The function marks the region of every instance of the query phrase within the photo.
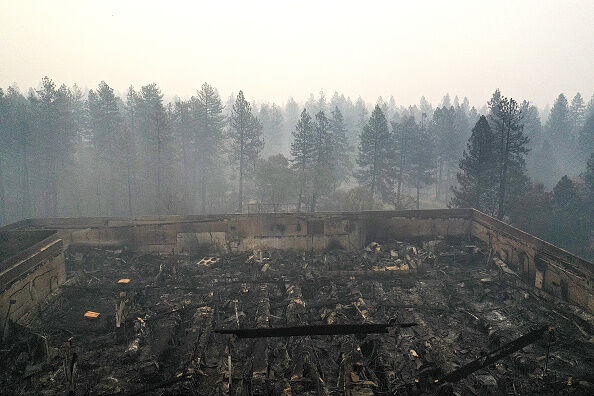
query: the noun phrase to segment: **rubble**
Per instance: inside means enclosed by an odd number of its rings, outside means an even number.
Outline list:
[[[269,250],[195,257],[170,254],[162,255],[78,248],[68,252],[69,279],[26,328],[10,332],[12,338],[3,344],[0,377],[1,393],[19,395],[106,394],[200,394],[349,395],[445,393],[456,394],[588,394],[594,383],[594,321],[591,315],[556,299],[543,297],[524,284],[507,264],[484,247],[467,242],[437,239],[420,241],[372,241],[360,251],[295,252]],[[100,314],[93,320],[83,319],[89,307]],[[134,279],[126,284],[118,283],[122,279]]]

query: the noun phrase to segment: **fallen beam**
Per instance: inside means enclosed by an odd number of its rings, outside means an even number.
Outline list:
[[[313,325],[271,328],[233,329],[217,329],[213,332],[220,334],[231,334],[241,338],[279,337],[301,336],[320,335],[338,335],[361,334],[376,334],[387,333],[389,327],[398,327],[403,328],[415,326],[417,323],[389,323],[387,324],[349,324],[327,325]]]
[[[545,325],[518,338],[492,351],[448,374],[441,380],[438,382],[456,382],[485,367],[539,340],[547,332],[552,332],[552,327]]]

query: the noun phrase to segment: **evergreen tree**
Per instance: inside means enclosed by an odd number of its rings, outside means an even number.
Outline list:
[[[184,211],[187,211],[190,206],[194,204],[194,200],[195,193],[194,188],[195,184],[194,179],[195,173],[193,157],[196,151],[196,143],[194,127],[194,114],[192,114],[192,105],[191,101],[176,100],[173,105],[171,117],[172,129],[176,142],[176,146],[181,154],[183,178],[183,184],[182,184],[184,203]]]
[[[8,101],[5,97],[3,90],[0,87],[0,150],[0,173],[0,225],[3,225],[6,221],[6,205],[4,181],[4,167],[3,163],[5,154],[3,149],[7,146],[6,138],[7,134],[8,114]]]
[[[116,215],[121,207],[116,200],[116,196],[120,177],[119,171],[123,168],[121,162],[126,154],[121,152],[122,144],[121,134],[123,120],[120,113],[117,101],[112,89],[103,81],[99,85],[97,91],[90,90],[88,94],[87,106],[88,112],[88,129],[97,159],[99,165],[96,169],[98,174],[97,188],[105,189],[110,201],[109,205],[105,205],[106,215]]]
[[[594,152],[594,111],[587,119],[584,124],[580,131],[578,138],[578,144],[579,150],[585,158],[590,154]]]
[[[336,172],[336,164],[332,163],[335,158],[333,151],[333,138],[330,120],[328,119],[323,111],[319,111],[316,115],[314,125],[313,165],[312,190],[311,211],[315,212],[318,198],[333,191],[337,187],[338,179]]]
[[[497,217],[502,220],[505,215],[505,211],[510,202],[522,195],[522,189],[526,184],[527,180],[525,168],[525,156],[529,150],[527,146],[529,141],[523,130],[523,115],[518,104],[514,99],[502,97],[498,89],[489,103],[489,118],[492,129],[496,137],[498,157],[497,169],[498,173],[498,202]]]
[[[291,169],[289,160],[283,154],[277,154],[259,162],[255,176],[256,189],[259,202],[262,203],[271,204],[274,212],[283,211],[282,204],[288,204],[292,198],[298,193],[298,181],[294,170]]]
[[[406,160],[404,175],[409,185],[413,186],[416,191],[416,208],[420,209],[420,189],[433,181],[433,175],[435,162],[434,155],[433,141],[430,136],[426,127],[424,126],[419,127],[415,120],[414,116],[411,115],[402,121],[401,126],[408,138],[407,161]]]
[[[448,109],[451,107],[452,107],[451,101],[449,93],[446,93],[446,94],[442,99],[441,107],[444,108]]]
[[[585,119],[585,115],[586,107],[583,99],[579,91],[574,97],[571,102],[569,110],[570,119],[572,131],[572,137],[577,137],[577,136],[583,127]]]
[[[36,150],[40,155],[37,160],[39,164],[40,189],[42,190],[40,196],[44,208],[43,215],[54,217],[59,216],[59,195],[63,186],[63,177],[67,176],[67,171],[72,163],[74,155],[74,142],[79,125],[74,124],[73,97],[71,92],[64,84],[56,89],[55,83],[47,77],[43,77],[40,90],[36,90],[30,104],[34,107],[32,116],[34,123]]]
[[[434,112],[434,110],[432,106],[423,95],[420,100],[420,109],[421,113],[423,113],[427,115],[427,117],[432,117]]]
[[[223,129],[225,125],[225,118],[223,114],[223,105],[218,93],[213,87],[204,82],[196,97],[192,97],[192,112],[194,116],[195,126],[194,135],[195,153],[197,176],[200,175],[200,182],[201,212],[206,214],[207,194],[207,186],[209,185],[217,170],[221,168],[220,158],[223,148],[224,136]],[[249,156],[253,155],[252,150],[256,148],[256,142],[249,138],[245,141],[252,146]],[[251,121],[255,124],[251,128],[257,127],[255,119]],[[250,130],[249,133],[258,133],[254,130]],[[254,160],[250,158],[249,162]]]
[[[264,104],[260,107],[259,119],[263,127],[262,131],[265,144],[264,149],[264,154],[272,155],[273,154],[282,153],[284,141],[283,130],[283,117],[281,109],[275,104],[270,105]]]
[[[460,149],[462,138],[460,135],[460,129],[456,121],[456,110],[452,107],[447,108],[445,107],[441,108],[437,107],[433,114],[432,121],[429,127],[429,130],[436,147],[437,167],[436,199],[439,201],[444,181],[447,181],[450,170],[456,166],[456,162],[463,149]]]
[[[252,112],[250,103],[246,100],[242,91],[239,91],[232,109],[230,120],[230,127],[229,135],[231,143],[231,157],[233,162],[238,166],[239,180],[238,205],[237,209],[239,213],[243,213],[244,187],[244,182],[247,176],[255,167],[260,155],[264,143],[261,138],[262,127],[259,121]]]
[[[473,129],[462,158],[459,163],[460,171],[456,175],[459,187],[452,188],[453,196],[450,205],[457,207],[471,207],[490,214],[496,213],[497,169],[496,141],[488,122],[485,116],[481,116]]]
[[[556,100],[551,110],[546,126],[546,131],[548,135],[557,144],[561,143],[566,144],[571,139],[570,134],[572,129],[571,118],[567,100],[564,94],[560,94]]]
[[[154,185],[154,213],[163,213],[165,208],[171,206],[171,201],[164,198],[170,196],[170,191],[167,187],[171,180],[170,175],[173,154],[172,147],[173,139],[169,122],[169,118],[163,103],[163,95],[155,82],[141,87],[137,101],[140,130],[145,156],[144,166],[146,170],[145,181],[145,187],[148,191],[150,185]],[[147,201],[147,206],[151,205]]]
[[[307,190],[308,175],[311,171],[315,157],[315,141],[314,124],[305,108],[301,114],[293,134],[293,141],[291,145],[292,164],[297,173],[299,181],[299,191],[297,207],[297,211],[301,211],[302,202]]]
[[[373,198],[378,193],[384,201],[389,199],[393,190],[394,172],[394,163],[393,140],[389,130],[386,118],[379,105],[376,105],[367,123],[364,127],[360,136],[359,151],[357,162],[359,169],[356,173],[356,177],[360,184],[366,186],[370,191]]]
[[[354,145],[358,144],[361,132],[365,126],[368,120],[369,113],[365,103],[361,97],[359,97],[356,102],[353,110],[354,112],[354,127],[351,131],[351,135],[349,136],[349,140],[350,144]]]
[[[558,171],[553,148],[548,140],[544,140],[540,147],[533,152],[531,156],[531,168],[530,177],[538,183],[542,183],[550,189],[557,179],[559,179]]]
[[[589,189],[591,200],[594,200],[594,152],[590,154],[590,156],[587,161],[586,170],[584,177],[584,180],[587,187]]]
[[[574,200],[577,196],[576,190],[572,181],[566,174],[561,179],[555,186],[553,189],[555,203],[560,207],[566,206],[569,203]]]
[[[347,129],[342,113],[337,106],[335,107],[331,114],[330,122],[331,142],[331,146],[330,163],[333,169],[333,173],[338,181],[346,181],[352,170],[351,155],[352,149],[348,142]]]
[[[128,199],[128,212],[131,217],[134,213],[134,209],[136,201],[134,192],[137,182],[137,174],[136,167],[138,159],[137,156],[138,153],[136,144],[138,140],[139,132],[139,123],[137,111],[139,99],[138,95],[131,85],[128,90],[123,108],[124,108],[124,147],[126,154],[126,176]]]
[[[290,155],[290,147],[291,137],[296,126],[300,115],[299,110],[299,106],[291,96],[287,102],[284,108],[283,127],[283,145],[281,148],[280,152],[286,155]]]

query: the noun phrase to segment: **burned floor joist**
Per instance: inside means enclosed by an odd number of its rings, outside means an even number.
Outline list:
[[[551,338],[552,329],[549,325],[545,325],[522,336],[470,362],[458,369],[444,376],[440,382],[457,382],[473,373],[502,359],[541,339],[547,332]]]
[[[345,335],[368,334],[383,334],[388,333],[390,328],[394,327],[405,328],[415,326],[417,323],[399,323],[373,324],[367,323],[365,324],[345,324],[323,325],[312,325],[270,328],[234,329],[215,329],[214,333],[235,335],[239,338],[254,338],[277,337],[305,336],[320,335]]]

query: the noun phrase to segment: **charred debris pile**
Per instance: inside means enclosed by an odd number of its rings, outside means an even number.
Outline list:
[[[594,392],[594,345],[592,316],[562,302],[536,294],[503,261],[493,258],[488,248],[461,241],[434,240],[413,242],[378,241],[357,252],[330,250],[321,252],[263,251],[185,256],[172,254],[152,255],[97,249],[71,249],[67,255],[68,280],[28,327],[12,328],[2,347],[0,386],[4,394],[24,395],[93,394],[293,395],[486,394],[584,394]]]

